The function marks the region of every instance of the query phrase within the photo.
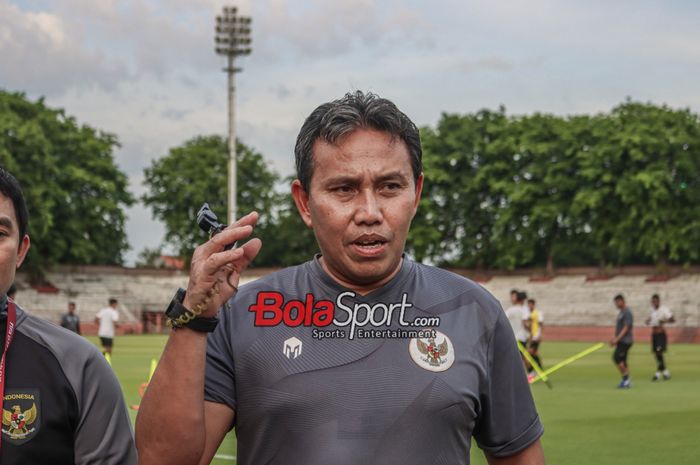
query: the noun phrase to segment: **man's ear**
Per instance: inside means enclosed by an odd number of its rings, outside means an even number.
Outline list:
[[[23,262],[25,258],[30,247],[30,240],[29,236],[25,234],[23,238],[21,239],[19,247],[16,267],[19,268]]]
[[[303,187],[299,179],[295,179],[292,184],[291,188],[292,192],[292,196],[296,205],[298,211],[303,221],[308,227],[313,229],[312,221],[308,203],[309,203],[309,195]]]
[[[425,174],[421,173],[416,181],[415,192],[415,198],[413,210],[413,215],[414,217],[416,213],[418,208],[421,197],[424,181],[424,175]]]

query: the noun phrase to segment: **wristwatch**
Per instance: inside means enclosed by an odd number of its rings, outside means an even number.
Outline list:
[[[185,327],[200,332],[213,332],[220,320],[216,317],[209,318],[196,316],[192,311],[188,309],[182,304],[186,294],[186,290],[179,287],[165,312],[169,325],[175,329]]]

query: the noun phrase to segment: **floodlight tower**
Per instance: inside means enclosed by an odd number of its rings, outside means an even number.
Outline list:
[[[250,46],[251,42],[251,30],[250,25],[253,20],[249,17],[238,16],[236,7],[224,7],[222,14],[216,17],[215,37],[216,53],[227,57],[227,67],[223,69],[228,75],[228,139],[229,161],[228,190],[228,220],[229,224],[236,219],[236,191],[237,187],[236,178],[237,177],[234,113],[235,95],[234,74],[243,70],[234,66],[234,61],[237,56],[250,54],[252,50]]]

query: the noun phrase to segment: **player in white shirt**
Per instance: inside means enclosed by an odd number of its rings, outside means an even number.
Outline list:
[[[517,293],[517,300],[513,305],[506,310],[506,315],[510,323],[517,340],[524,345],[526,345],[529,338],[529,333],[526,324],[529,320],[529,310],[525,303],[527,296],[525,292],[521,291]]]
[[[663,375],[663,379],[670,380],[670,373],[665,364],[664,353],[667,349],[667,336],[664,325],[668,323],[674,323],[675,319],[669,308],[660,304],[660,298],[658,294],[654,294],[651,298],[651,310],[650,315],[646,320],[646,324],[652,326],[652,351],[655,355],[657,362],[657,370],[651,381],[658,381]]]
[[[116,323],[118,322],[119,316],[117,309],[118,303],[117,299],[111,298],[109,300],[109,306],[102,309],[96,314],[95,322],[99,323],[98,336],[100,339],[103,349],[103,354],[109,354],[111,356],[115,332]]]
[[[519,291],[516,289],[511,289],[510,294],[511,306],[516,305],[516,304],[518,300],[518,295]]]
[[[513,330],[516,339],[523,347],[527,347],[527,343],[529,338],[529,331],[528,327],[530,318],[529,309],[526,304],[527,294],[522,291],[518,291],[516,295],[514,304],[505,311],[507,317]],[[527,361],[523,356],[523,362],[527,372],[531,369]]]

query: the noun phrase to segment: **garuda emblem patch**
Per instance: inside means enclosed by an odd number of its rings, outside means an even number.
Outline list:
[[[39,394],[37,390],[14,390],[4,395],[2,413],[2,426],[1,430],[3,440],[15,444],[21,444],[30,440],[35,436],[39,429],[40,403]]]
[[[415,338],[410,340],[409,352],[414,362],[420,367],[430,371],[439,372],[449,369],[453,364],[455,359],[454,348],[450,339],[444,334],[435,330],[435,337],[425,338]]]

